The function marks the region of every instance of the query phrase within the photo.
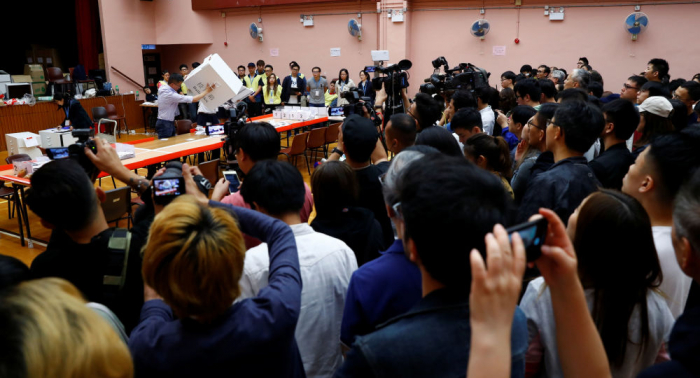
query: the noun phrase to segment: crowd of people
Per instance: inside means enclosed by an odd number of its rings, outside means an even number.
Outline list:
[[[109,227],[99,204],[106,197],[74,159],[52,161],[33,174],[25,202],[52,233],[48,248],[28,267],[14,258],[0,255],[0,338],[5,351],[0,370],[6,376],[125,377],[140,376],[397,377],[699,377],[696,340],[700,335],[700,107],[700,74],[689,81],[670,80],[668,62],[653,58],[642,74],[630,77],[618,93],[605,91],[601,75],[582,57],[572,72],[544,65],[501,74],[500,91],[493,87],[466,88],[435,95],[420,93],[401,107],[386,103],[384,128],[362,115],[347,116],[340,127],[337,144],[312,174],[308,186],[297,167],[278,159],[281,135],[267,122],[247,122],[236,134],[234,154],[242,180],[239,190],[229,195],[229,182],[222,178],[210,191],[200,188],[199,168],[177,163],[187,192],[168,203],[153,200],[151,182],[124,167],[112,145],[96,137],[96,151],[84,151],[94,166],[137,191],[143,201],[130,232]],[[270,65],[260,62],[237,68],[243,82],[256,91],[248,100],[250,112],[258,105],[291,104],[328,105],[329,96],[355,86],[369,96],[369,74],[361,71],[356,85],[345,68],[329,83],[315,66],[306,78],[294,61],[290,65],[291,75],[279,80]],[[508,227],[543,218],[548,226],[534,256],[530,238],[506,231]],[[177,103],[183,76],[173,73],[159,89],[159,101]],[[166,174],[165,167],[154,174],[153,181]],[[342,106],[342,96],[331,99]]]

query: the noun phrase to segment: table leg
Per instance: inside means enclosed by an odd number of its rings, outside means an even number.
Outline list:
[[[26,202],[24,196],[24,186],[20,186],[19,189],[21,197],[22,216],[24,217],[24,221],[26,228],[27,238],[27,242],[28,248],[33,248],[33,242],[31,238],[30,224],[29,224],[27,207]],[[20,230],[22,229],[20,226]]]
[[[19,192],[20,186],[16,184],[13,184],[14,196],[14,204],[16,211],[18,221],[21,246],[25,246],[25,242],[23,228],[22,220],[23,214],[22,207],[22,203]]]

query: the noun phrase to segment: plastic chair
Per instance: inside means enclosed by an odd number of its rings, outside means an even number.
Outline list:
[[[91,109],[93,121],[98,123],[98,131],[102,131],[100,129],[102,122],[106,122],[112,125],[111,127],[105,126],[105,133],[108,134],[114,135],[114,130],[116,129],[117,123],[116,121],[109,119],[109,115],[105,107],[95,107]]]
[[[327,159],[328,155],[328,151],[331,144],[337,142],[339,133],[339,129],[343,122],[329,125],[327,129],[324,148],[324,155]]]
[[[85,90],[89,89],[91,83],[95,90],[97,90],[97,85],[95,80],[94,79],[86,78],[79,78],[74,75],[75,68],[71,67],[70,69],[69,67],[69,75],[72,80],[73,84],[76,88],[76,92],[78,92],[78,88],[82,88],[82,84],[86,84],[85,89]],[[85,91],[80,90],[80,94],[83,94]]]
[[[307,143],[307,149],[312,151],[311,156],[313,162],[316,163],[316,154],[319,150],[323,152],[325,151],[326,136],[328,127],[319,128],[313,129],[309,132]]]
[[[123,123],[124,127],[124,131],[128,134],[128,126],[126,122],[126,117],[123,115],[119,115],[116,107],[112,104],[108,104],[105,106],[108,116],[107,118],[116,122],[117,124],[117,135],[119,136],[120,132],[119,123]]]
[[[119,227],[119,221],[126,219],[127,221],[127,228],[130,228],[132,218],[131,211],[132,213],[131,200],[131,188],[127,186],[125,187],[119,188],[105,192],[106,197],[105,201],[101,204],[103,212],[108,223],[116,222],[116,227]]]
[[[310,176],[310,171],[309,162],[306,155],[307,139],[310,132],[305,132],[294,136],[292,142],[291,147],[286,148],[281,150],[280,153],[286,155],[288,160],[296,167],[297,163],[298,156],[303,154],[307,166],[307,170]],[[294,158],[293,162],[289,159]]]
[[[50,86],[52,84],[52,93],[55,94],[55,85],[61,85],[62,92],[65,92],[65,86],[74,84],[69,80],[64,77],[62,70],[58,67],[48,67],[46,70],[47,75],[46,76]]]
[[[213,160],[208,162],[200,163],[198,166],[204,177],[209,181],[213,188],[216,184],[219,178],[219,166],[220,160]]]

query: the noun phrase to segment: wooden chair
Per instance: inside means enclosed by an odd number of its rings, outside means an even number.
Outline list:
[[[331,144],[337,142],[339,133],[340,126],[342,125],[342,122],[336,123],[329,125],[326,134],[324,150],[324,155],[327,159],[328,155],[328,151]]]
[[[311,150],[311,157],[313,162],[316,163],[316,153],[320,150],[321,152],[325,152],[326,136],[328,127],[319,128],[313,129],[309,132],[307,143],[307,150]]]
[[[127,186],[125,187],[119,188],[105,192],[106,197],[105,201],[101,204],[105,218],[109,224],[115,221],[116,227],[119,227],[119,221],[126,219],[127,221],[127,228],[130,228],[132,218],[131,195],[131,188]]]
[[[189,134],[191,129],[193,128],[192,123],[192,121],[188,119],[184,119],[182,120],[176,120],[175,123],[177,135],[188,134]]]
[[[105,106],[108,116],[107,118],[111,120],[116,122],[117,134],[119,137],[121,129],[119,127],[120,123],[123,123],[124,127],[124,131],[128,134],[128,126],[126,122],[126,118],[125,115],[119,115],[116,107],[112,104],[108,104]]]
[[[286,148],[281,150],[280,153],[286,155],[289,162],[293,164],[296,168],[297,164],[297,159],[299,155],[304,155],[304,160],[306,161],[307,169],[310,176],[310,171],[309,162],[306,155],[307,139],[310,132],[305,132],[294,136],[292,142],[291,147]],[[294,158],[293,162],[289,159]]]
[[[8,206],[8,218],[10,219],[14,218],[15,209],[15,205],[14,191],[12,188],[6,187],[4,181],[0,181],[0,198],[6,199]],[[28,154],[16,154],[14,155],[8,156],[5,160],[7,164],[12,164],[13,161],[27,161],[32,159]]]
[[[204,177],[209,181],[213,188],[216,184],[219,178],[219,166],[220,160],[214,160],[198,164],[198,166]]]

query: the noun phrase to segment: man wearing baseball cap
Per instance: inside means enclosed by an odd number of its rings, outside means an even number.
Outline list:
[[[378,132],[372,121],[358,115],[352,115],[347,117],[339,131],[338,145],[329,156],[329,160],[339,160],[344,153],[346,157],[345,161],[355,172],[359,186],[358,206],[366,208],[374,212],[375,218],[381,224],[385,250],[393,243],[394,235],[390,220],[383,200],[382,187],[379,177],[386,173],[389,167],[389,162],[385,151],[378,137]]]

